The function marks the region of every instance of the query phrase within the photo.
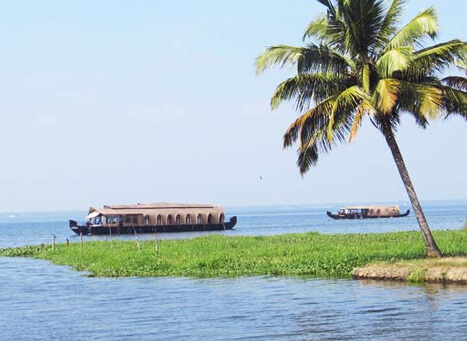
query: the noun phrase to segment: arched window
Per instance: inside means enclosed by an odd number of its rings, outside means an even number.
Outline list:
[[[175,219],[176,225],[180,225],[181,223],[181,218],[179,214],[177,214]]]
[[[173,223],[173,219],[171,215],[168,215],[167,218],[167,225],[172,225]]]
[[[207,218],[207,222],[208,224],[212,224],[212,219],[213,221],[212,216],[210,213]]]
[[[221,213],[219,217],[219,223],[222,224],[224,223],[225,217],[223,213]]]
[[[202,218],[201,214],[198,214],[197,217],[197,224],[201,224],[202,222]]]
[[[150,225],[150,220],[149,216],[145,216],[145,224],[146,226]]]
[[[191,216],[188,214],[186,217],[186,224],[189,225],[191,224]]]
[[[162,226],[162,219],[161,215],[158,215],[156,219],[156,225],[160,226],[161,224]]]

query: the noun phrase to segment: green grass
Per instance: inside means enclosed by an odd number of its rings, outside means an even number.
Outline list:
[[[0,249],[0,256],[23,257],[31,257],[49,260],[55,264],[71,266],[75,270],[86,271],[95,276],[174,276],[207,277],[277,275],[307,275],[321,277],[350,277],[353,268],[380,261],[393,263],[402,260],[412,260],[424,258],[424,246],[420,232],[401,232],[381,234],[342,234],[334,235],[314,233],[292,234],[273,236],[240,237],[210,236],[184,240],[163,240],[158,242],[158,251],[156,252],[154,241],[139,241],[140,251],[136,241],[101,241],[84,243],[81,250],[79,243],[73,243],[67,248],[66,244],[58,244],[53,251],[51,245]],[[434,235],[445,256],[467,256],[467,233],[463,231],[435,231]]]

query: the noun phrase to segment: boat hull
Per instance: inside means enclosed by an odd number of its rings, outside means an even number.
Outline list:
[[[69,220],[70,229],[78,235],[122,235],[129,234],[152,233],[177,232],[208,231],[214,231],[231,230],[236,225],[237,217],[235,216],[230,218],[230,221],[220,224],[202,224],[180,225],[162,225],[156,226],[152,225],[134,226],[114,226],[110,227],[106,226],[84,225],[78,225],[76,221],[72,220]]]
[[[328,211],[327,210],[327,215],[333,219],[339,220],[344,219],[350,220],[357,219],[369,219],[390,218],[394,218],[405,217],[409,215],[410,211],[411,210],[407,210],[405,213],[396,215],[390,215],[370,216],[366,215],[366,216],[359,213],[355,214],[343,214],[345,215],[334,214]]]

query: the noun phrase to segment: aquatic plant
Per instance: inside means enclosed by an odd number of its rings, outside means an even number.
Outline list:
[[[84,242],[81,247],[79,243],[57,244],[54,250],[50,245],[40,246],[30,246],[0,250],[0,256],[14,256],[31,257],[49,260],[56,264],[71,266],[78,271],[85,271],[94,276],[192,276],[197,277],[287,275],[303,275],[325,277],[350,277],[353,269],[378,261],[392,262],[424,258],[424,245],[420,234],[416,232],[399,232],[382,234],[328,234],[310,233],[247,237],[206,236],[184,240],[159,240],[156,249],[154,241],[123,241],[119,240],[107,241]],[[444,253],[450,256],[467,256],[467,234],[462,231],[434,231]]]
[[[426,47],[422,47],[427,38],[435,38],[438,30],[438,21],[434,8],[429,8],[421,12],[400,29],[397,25],[403,13],[405,0],[393,0],[388,7],[384,1],[368,0],[316,0],[326,7],[326,13],[313,20],[305,31],[303,39],[307,44],[303,47],[280,45],[270,47],[256,59],[257,74],[273,66],[292,66],[296,68],[296,75],[279,84],[271,100],[271,109],[276,109],[282,102],[294,100],[300,116],[290,125],[283,138],[284,147],[289,147],[298,141],[298,165],[302,175],[317,163],[319,155],[330,151],[337,142],[351,141],[356,136],[365,116],[381,132],[390,150],[411,202],[423,236],[427,257],[440,257],[441,253],[431,233],[395,137],[403,113],[409,113],[420,127],[425,128],[431,120],[457,114],[467,119],[467,79],[459,76],[444,77],[443,73],[453,67],[460,66],[467,60],[465,52],[466,42],[453,40]]]

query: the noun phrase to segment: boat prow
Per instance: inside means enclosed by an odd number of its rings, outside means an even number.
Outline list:
[[[333,212],[327,211],[327,214],[330,218],[335,219],[340,219],[338,215],[331,213]]]
[[[225,223],[224,225],[226,230],[234,229],[232,228],[236,225],[237,221],[237,216],[232,216],[229,221],[230,222]]]
[[[399,217],[405,217],[409,215],[410,214],[410,210],[407,210],[404,214],[400,214]]]

